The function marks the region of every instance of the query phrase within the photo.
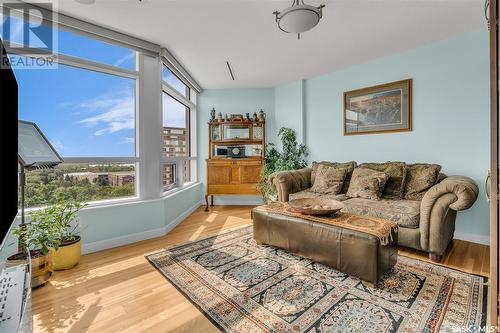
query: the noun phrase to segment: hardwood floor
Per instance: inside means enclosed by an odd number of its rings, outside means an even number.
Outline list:
[[[250,206],[217,206],[205,213],[202,206],[166,236],[83,256],[79,265],[71,270],[55,273],[48,284],[33,291],[33,319],[35,332],[218,332],[217,328],[152,266],[144,259],[145,254],[176,244],[219,233],[229,229],[251,224]],[[447,266],[476,274],[489,275],[489,247],[455,240],[442,262]],[[401,249],[400,254],[427,260],[426,255],[415,251]]]

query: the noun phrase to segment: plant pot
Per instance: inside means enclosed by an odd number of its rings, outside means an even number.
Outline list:
[[[62,243],[57,250],[50,249],[52,260],[52,266],[54,270],[64,270],[72,268],[78,264],[81,256],[81,237],[77,235],[74,240],[67,242]]]
[[[50,254],[43,254],[38,250],[30,250],[31,262],[31,267],[32,271],[31,278],[31,287],[33,288],[41,286],[45,284],[49,279],[52,273],[51,270],[51,265]],[[24,253],[18,253],[7,258],[7,266],[14,266],[26,264],[26,257]]]

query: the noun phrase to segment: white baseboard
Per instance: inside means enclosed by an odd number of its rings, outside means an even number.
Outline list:
[[[166,226],[164,227],[164,231],[165,230],[163,235],[165,235],[171,231],[172,230],[185,219],[195,211],[203,204],[203,200],[200,200],[200,201],[181,214],[170,223]]]
[[[93,242],[82,245],[82,254],[86,254],[100,251],[133,243],[141,241],[166,235],[169,232],[177,226],[181,222],[196,210],[196,209],[204,202],[200,201],[184,212],[167,225],[160,228],[149,230],[144,231],[132,234],[126,235],[104,240]]]
[[[489,245],[490,241],[490,239],[489,235],[479,235],[466,233],[460,232],[455,232],[454,235],[454,239],[457,239],[466,241],[485,245]]]

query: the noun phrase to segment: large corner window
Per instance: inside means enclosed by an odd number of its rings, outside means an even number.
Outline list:
[[[19,119],[34,122],[38,125],[61,156],[65,162],[54,169],[29,171],[27,175],[26,201],[28,207],[36,207],[54,203],[62,199],[73,199],[84,202],[106,200],[136,196],[136,165],[138,158],[136,151],[136,81],[138,77],[135,63],[136,51],[64,30],[59,30],[57,68],[39,68],[33,69],[17,66],[26,62],[11,61],[19,86]],[[27,57],[22,52],[11,51],[10,57]]]
[[[163,75],[162,124],[163,124],[162,131],[162,184],[165,192],[176,187],[181,187],[186,183],[194,181],[194,174],[195,166],[193,162],[194,158],[192,152],[191,114],[194,110],[194,104],[189,100],[190,92],[190,88],[174,75],[164,65],[163,70]]]

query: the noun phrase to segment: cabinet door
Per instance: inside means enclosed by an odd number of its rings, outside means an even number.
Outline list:
[[[231,164],[216,163],[210,164],[208,166],[207,180],[209,185],[222,184],[230,184],[232,181],[232,168]]]
[[[263,164],[259,161],[254,162],[241,163],[240,166],[240,182],[243,184],[254,184],[259,182],[262,165]]]

